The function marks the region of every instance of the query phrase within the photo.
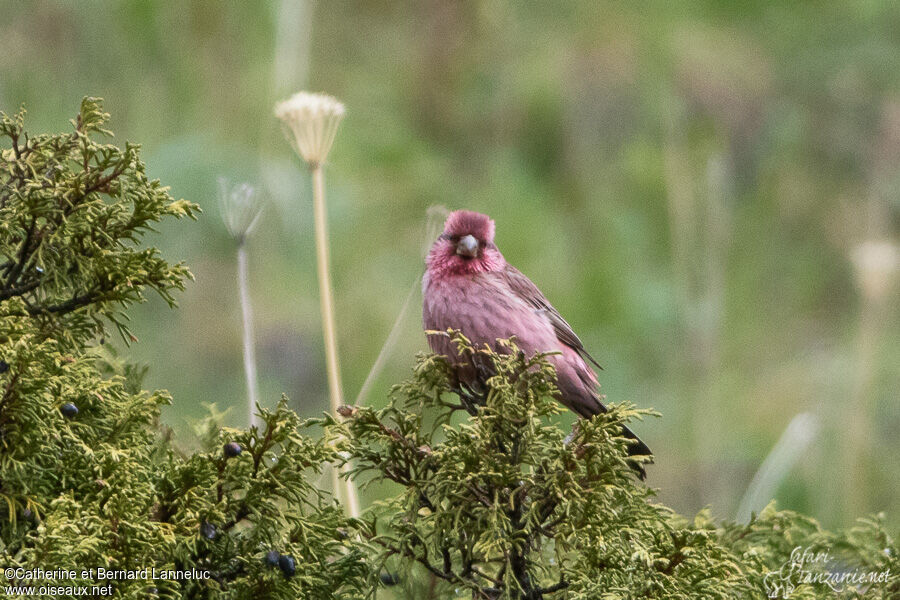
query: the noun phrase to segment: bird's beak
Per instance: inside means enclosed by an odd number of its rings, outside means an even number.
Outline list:
[[[456,254],[464,257],[473,258],[477,257],[479,242],[471,235],[466,235],[459,240],[456,247]]]

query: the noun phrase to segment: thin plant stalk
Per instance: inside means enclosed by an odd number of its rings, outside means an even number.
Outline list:
[[[759,513],[773,497],[779,486],[810,444],[814,441],[819,431],[819,420],[814,414],[803,412],[793,418],[758,470],[741,500],[737,515],[737,522],[748,523],[752,513]]]
[[[319,282],[326,364],[331,410],[336,413],[337,409],[343,404],[343,400],[334,316],[333,294],[330,276],[327,219],[325,204],[324,174],[320,164],[315,164],[312,169],[315,234],[317,253],[317,274]]]
[[[875,363],[877,356],[877,342],[883,322],[876,302],[867,296],[863,298],[857,337],[856,362],[856,370],[849,408],[846,412],[849,416],[844,422],[842,437],[845,483],[845,493],[843,511],[845,518],[865,512],[866,493],[869,488],[866,467],[866,456],[870,447],[869,439],[872,429],[871,399],[875,378]]]
[[[877,378],[877,352],[885,318],[885,310],[900,256],[894,243],[890,241],[880,240],[873,235],[871,239],[856,246],[851,256],[862,301],[857,342],[856,371],[849,409],[845,413],[851,416],[842,423],[842,434],[843,448],[841,454],[845,494],[843,510],[845,516],[862,513],[867,510],[864,492],[867,488],[867,459],[871,449],[870,439],[873,415],[872,398]],[[871,213],[877,214],[874,205]]]
[[[245,243],[238,244],[237,253],[237,269],[239,293],[242,314],[243,336],[243,363],[246,379],[248,399],[248,421],[251,428],[260,426],[257,414],[258,396],[257,369],[254,342],[253,314],[249,291],[248,261]]]
[[[421,271],[413,282],[387,337],[376,358],[353,404],[357,406],[363,405],[377,378],[383,370],[400,334],[401,326],[405,319],[412,301],[421,285],[423,273]],[[443,205],[434,205],[427,208],[422,251],[422,259],[426,256],[431,246],[441,229],[442,225],[449,211]]]
[[[259,397],[257,379],[257,371],[254,340],[253,314],[250,297],[249,284],[248,256],[246,242],[257,224],[261,213],[261,208],[253,186],[243,183],[233,186],[223,176],[218,180],[220,206],[225,227],[235,242],[237,254],[237,271],[239,300],[241,307],[242,321],[243,363],[247,389],[248,423],[250,427],[259,427],[257,415]]]
[[[388,335],[359,392],[354,403],[358,406],[364,403],[377,377],[382,371],[386,363],[391,351],[395,345],[400,332],[400,326],[405,319],[412,300],[421,284],[421,277],[418,277],[413,283],[405,299]]]
[[[679,369],[685,378],[685,387],[690,397],[694,398],[692,424],[694,448],[699,467],[695,493],[702,496],[705,503],[719,504],[727,501],[729,493],[715,463],[715,458],[722,444],[721,434],[722,411],[715,388],[715,374],[720,367],[722,326],[725,288],[725,259],[731,228],[728,204],[730,175],[727,156],[720,153],[711,154],[707,160],[705,194],[696,189],[684,124],[684,109],[676,99],[668,116],[665,142],[664,169],[671,239],[674,287],[690,356]]]
[[[311,166],[312,176],[315,232],[317,255],[317,274],[319,282],[326,364],[331,410],[334,415],[343,403],[343,395],[342,391],[334,314],[334,305],[329,263],[329,251],[324,179],[324,175],[321,163],[313,163]],[[346,478],[341,486],[340,477],[337,469],[333,469],[332,480],[334,490],[341,496],[351,517],[356,518],[361,514],[357,490],[354,483]],[[345,464],[343,471],[349,470],[349,464]],[[343,486],[343,495],[338,492]]]
[[[334,303],[330,275],[327,221],[323,165],[334,141],[339,124],[344,115],[344,105],[328,95],[299,92],[275,106],[275,116],[282,121],[286,137],[296,152],[309,166],[312,178],[317,264],[328,384],[331,412],[336,415],[343,402],[334,313]],[[343,496],[343,503],[349,515],[354,518],[360,515],[359,501],[354,483],[347,476],[342,487],[338,470],[333,470],[332,477],[335,495],[339,498]],[[345,474],[350,470],[350,464],[345,464],[342,469]]]

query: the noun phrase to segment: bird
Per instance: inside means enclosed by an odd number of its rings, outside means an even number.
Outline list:
[[[495,223],[488,215],[467,210],[458,210],[448,214],[443,230],[428,252],[423,280],[423,323],[429,345],[434,353],[446,357],[453,366],[457,391],[482,389],[486,375],[483,367],[459,356],[453,339],[433,332],[458,331],[477,347],[486,345],[496,352],[509,351],[497,341],[514,337],[520,350],[528,354],[552,352],[547,358],[556,371],[559,402],[582,418],[588,418],[607,411],[600,394],[597,376],[591,365],[603,369],[588,352],[569,324],[530,279],[506,261],[494,241]],[[629,440],[628,456],[652,456],[649,447],[628,428],[622,426],[623,435]],[[629,461],[641,479],[647,478],[641,462]]]

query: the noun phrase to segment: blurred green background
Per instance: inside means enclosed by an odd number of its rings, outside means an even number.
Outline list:
[[[782,506],[809,512],[831,527],[846,524],[855,516],[883,509],[899,524],[900,343],[896,279],[900,184],[900,6],[883,2],[508,3],[493,1],[374,2],[274,0],[265,2],[1,1],[0,12],[0,109],[10,112],[25,103],[30,131],[65,131],[83,95],[103,96],[118,142],[140,141],[150,174],[206,209],[199,223],[168,224],[150,241],[172,259],[185,259],[196,276],[174,313],[154,298],[134,312],[134,357],[152,366],[147,386],[170,389],[176,402],[165,414],[184,444],[191,444],[189,422],[205,414],[203,402],[229,408],[228,424],[246,422],[234,245],[221,223],[216,177],[254,183],[266,205],[249,247],[261,390],[269,406],[285,391],[301,414],[316,415],[327,407],[308,174],[287,144],[272,113],[274,103],[300,89],[329,92],[344,101],[348,109],[327,166],[331,245],[344,390],[351,401],[369,371],[410,287],[421,272],[426,208],[434,204],[485,211],[497,220],[497,242],[507,258],[539,285],[605,367],[599,378],[609,399],[658,409],[664,417],[633,425],[657,454],[649,479],[663,501],[688,514],[709,503],[718,516],[733,517],[757,469],[795,416],[802,413],[776,453],[773,491]],[[416,296],[369,401],[381,404],[390,385],[406,376],[415,353],[425,348]]]

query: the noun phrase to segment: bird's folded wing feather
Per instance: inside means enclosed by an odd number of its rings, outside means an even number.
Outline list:
[[[559,312],[555,309],[532,281],[514,267],[507,265],[501,276],[506,279],[509,289],[538,311],[543,313],[549,319],[560,342],[574,349],[586,359],[602,370],[602,366],[586,351],[582,342]]]

